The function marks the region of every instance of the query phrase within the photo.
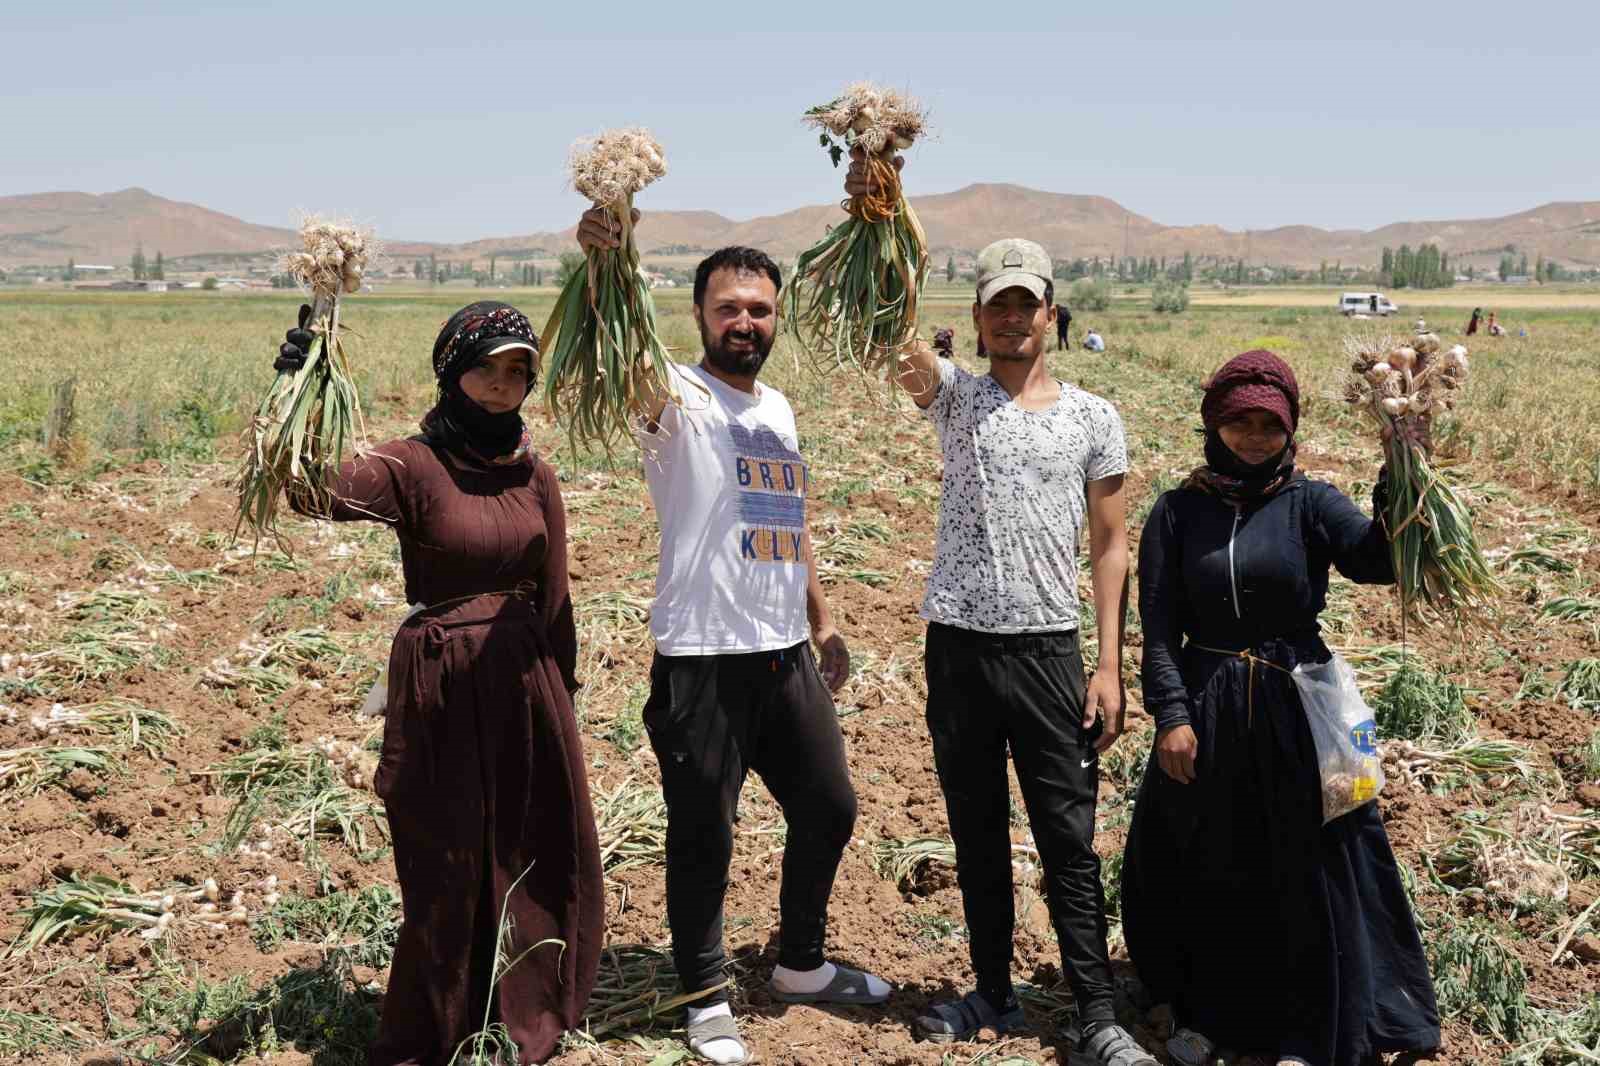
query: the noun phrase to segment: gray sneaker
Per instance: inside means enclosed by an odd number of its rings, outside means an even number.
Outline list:
[[[1079,1050],[1093,1057],[1100,1066],[1159,1066],[1158,1061],[1147,1051],[1120,1025],[1111,1024],[1102,1027],[1081,1041]]]

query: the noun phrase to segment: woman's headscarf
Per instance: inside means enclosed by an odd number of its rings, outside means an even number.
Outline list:
[[[1205,429],[1205,465],[1195,470],[1185,484],[1239,502],[1270,496],[1294,479],[1295,441],[1299,412],[1299,388],[1292,369],[1272,351],[1259,349],[1242,353],[1227,362],[1207,381],[1200,412]],[[1251,411],[1265,411],[1277,417],[1289,436],[1284,451],[1260,464],[1248,464],[1223,443],[1218,429],[1225,423]]]
[[[513,462],[529,454],[529,442],[519,410],[493,414],[462,392],[459,379],[485,356],[511,348],[527,350],[533,370],[527,383],[530,392],[537,373],[538,339],[528,319],[513,306],[499,301],[479,301],[462,308],[445,322],[434,344],[432,360],[439,390],[438,402],[422,421],[423,434],[432,442],[455,452],[467,450],[496,462]]]

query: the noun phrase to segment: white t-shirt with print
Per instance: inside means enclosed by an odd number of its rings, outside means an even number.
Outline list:
[[[972,374],[942,359],[938,391],[925,413],[938,432],[944,463],[935,555],[921,614],[925,620],[988,633],[1052,632],[1079,628],[1077,550],[1087,510],[1086,483],[1127,472],[1128,462],[1122,421],[1111,403],[1063,382],[1055,405],[1033,413],[1017,405],[993,376]]]
[[[646,478],[661,528],[661,552],[650,628],[661,655],[678,656],[757,652],[788,647],[809,639],[806,601],[809,567],[803,551],[808,469],[799,452],[795,419],[789,403],[777,389],[759,383],[754,395],[735,389],[697,366],[671,365],[682,404],[668,404],[656,433],[641,433]]]

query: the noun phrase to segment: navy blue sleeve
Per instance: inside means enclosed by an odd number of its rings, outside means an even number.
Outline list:
[[[1181,554],[1172,503],[1173,491],[1161,495],[1147,520],[1140,540],[1138,570],[1140,618],[1144,644],[1140,671],[1144,705],[1159,729],[1189,723],[1189,696],[1184,683],[1181,666],[1183,639],[1182,624],[1184,588],[1181,573]]]
[[[1346,578],[1361,584],[1392,584],[1395,580],[1390,543],[1382,523],[1366,516],[1348,497],[1331,485],[1315,481],[1312,497],[1312,535],[1326,551],[1333,564]],[[1381,475],[1374,491],[1374,513],[1381,513],[1384,503],[1382,487],[1384,480]]]

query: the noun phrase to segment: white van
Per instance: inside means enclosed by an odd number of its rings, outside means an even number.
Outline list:
[[[1339,303],[1339,311],[1346,316],[1362,315],[1386,317],[1397,312],[1398,308],[1383,294],[1375,292],[1344,292]]]

